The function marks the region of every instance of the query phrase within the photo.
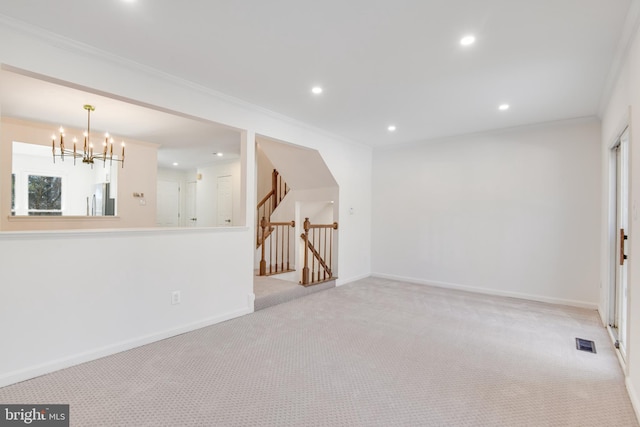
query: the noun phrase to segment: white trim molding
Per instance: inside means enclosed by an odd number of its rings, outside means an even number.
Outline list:
[[[0,376],[0,388],[13,384],[83,363],[92,361],[103,357],[112,355],[175,336],[219,323],[254,312],[251,307],[238,310],[229,312],[224,314],[174,328],[164,331],[143,336],[111,345],[41,364]]]
[[[471,286],[431,280],[420,279],[409,277],[379,273],[372,273],[372,277],[394,280],[417,284],[464,291],[473,293],[522,299],[559,305],[563,305],[594,310],[598,310],[598,304],[581,301],[547,297],[523,293],[498,290]]]

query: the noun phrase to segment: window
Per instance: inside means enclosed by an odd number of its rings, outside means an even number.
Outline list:
[[[34,175],[28,175],[28,216],[62,216],[62,177]]]

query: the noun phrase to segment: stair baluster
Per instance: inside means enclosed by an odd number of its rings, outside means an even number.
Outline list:
[[[260,247],[262,241],[261,239],[260,226],[261,228],[260,219],[263,217],[270,219],[273,212],[290,190],[286,182],[282,178],[282,177],[275,168],[272,173],[271,185],[271,189],[257,205],[256,226],[256,248]]]
[[[304,265],[302,271],[302,278],[300,283],[305,286],[311,285],[334,279],[333,275],[332,266],[333,231],[338,229],[338,223],[328,224],[311,224],[307,217],[303,225],[304,233],[300,235],[303,240],[304,254]],[[311,271],[309,268],[309,256],[311,256]],[[316,260],[318,269],[316,275]]]
[[[259,271],[259,276],[266,276],[290,271],[291,244],[290,235],[290,230],[295,227],[295,221],[287,222],[269,222],[264,216],[260,223],[262,239],[261,257]],[[269,245],[268,258],[266,248],[267,244]]]

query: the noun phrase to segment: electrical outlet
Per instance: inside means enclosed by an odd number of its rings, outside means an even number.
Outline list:
[[[172,291],[171,294],[171,304],[173,305],[180,304],[181,302],[181,295],[180,291]]]

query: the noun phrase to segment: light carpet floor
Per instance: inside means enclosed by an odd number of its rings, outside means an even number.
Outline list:
[[[371,278],[280,304],[243,317],[0,389],[0,403],[70,403],[72,426],[535,426],[638,426],[612,346],[594,311],[474,294]],[[579,351],[575,347],[575,336],[596,341],[597,355]]]
[[[262,309],[308,295],[320,291],[335,287],[335,280],[330,281],[306,287],[302,286],[297,283],[285,280],[279,279],[275,276],[254,276],[254,292],[255,296],[254,311],[262,310]]]

